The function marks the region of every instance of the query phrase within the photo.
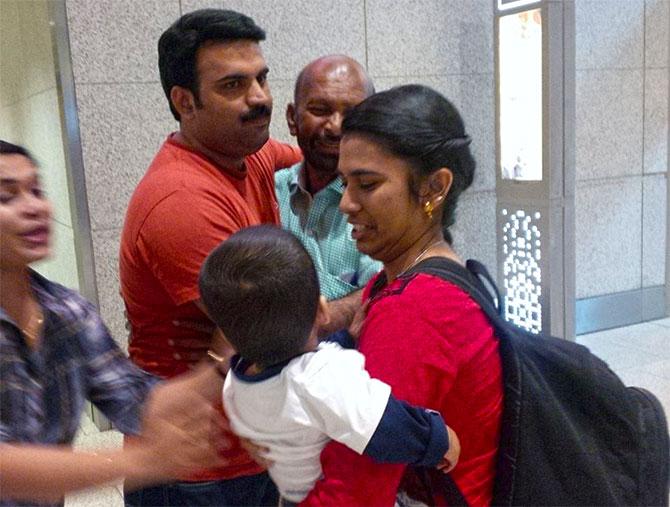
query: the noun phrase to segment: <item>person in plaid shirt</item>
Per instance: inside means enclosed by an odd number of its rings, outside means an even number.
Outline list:
[[[177,475],[218,462],[214,423],[221,421],[211,406],[211,401],[220,391],[223,379],[212,367],[204,368],[187,379],[157,387],[159,380],[131,363],[113,340],[95,308],[75,291],[48,280],[29,267],[31,263],[42,260],[50,254],[51,206],[41,187],[36,164],[28,150],[0,140],[0,505],[17,505],[17,499],[55,500],[57,505],[66,491],[127,477],[136,487],[172,479]],[[72,444],[87,398],[96,406],[124,433],[138,434],[141,428],[151,429],[151,436],[141,437],[135,449],[77,456],[61,447]],[[174,445],[180,448],[179,456],[173,453]],[[142,418],[142,406],[150,405]]]
[[[342,118],[348,111],[374,92],[374,87],[364,68],[356,61],[346,56],[330,55],[314,60],[301,71],[296,81],[293,103],[287,107],[287,119],[290,132],[296,137],[305,160],[275,174],[275,184],[282,225],[300,239],[312,258],[319,276],[321,292],[328,300],[332,321],[320,334],[335,331],[348,326],[361,299],[361,290],[372,276],[381,269],[381,264],[358,251],[351,235],[351,226],[338,207],[344,189],[337,173]]]

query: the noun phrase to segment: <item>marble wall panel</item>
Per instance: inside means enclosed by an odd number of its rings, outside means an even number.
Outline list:
[[[120,227],[101,231],[94,231],[92,236],[95,265],[95,271],[99,304],[99,310],[103,320],[110,330],[112,335],[119,345],[125,350],[127,346],[128,333],[125,327],[124,305],[120,293],[120,288],[118,268],[118,260],[121,231]]]
[[[496,252],[497,245],[496,238],[496,196],[494,191],[485,191],[475,192],[467,191],[462,194],[458,204],[455,224],[452,228],[455,250],[463,260],[473,258],[485,264],[495,280],[497,267]]]
[[[643,112],[643,70],[585,70],[576,72],[576,106],[575,135],[576,179],[581,180],[614,177],[629,175],[642,174]]]
[[[576,66],[577,70],[592,69],[620,69],[641,68],[643,64],[643,58],[645,9],[644,0],[577,0],[575,7],[576,55]]]
[[[668,49],[670,42],[670,0],[645,0],[645,63],[648,68],[667,68],[669,64]]]
[[[665,276],[668,244],[667,243],[667,179],[666,174],[643,176],[643,208],[642,247],[642,286],[647,287],[665,284]]]
[[[487,0],[366,0],[367,23],[368,67],[373,76],[412,76],[469,73],[493,73],[493,3]]]
[[[122,227],[128,202],[134,189],[161,145],[169,133],[177,128],[160,85],[155,83],[85,85],[77,85],[78,105],[84,165],[92,230]]]
[[[288,2],[268,2],[264,0],[182,0],[182,13],[209,7],[232,9],[250,16],[260,26],[266,31],[267,39],[262,44],[263,51],[269,66],[271,79],[294,80],[301,68],[316,57],[336,53],[346,54],[364,63],[366,58],[365,23],[364,0],[292,0]]]
[[[180,0],[66,0],[70,44],[74,76],[77,83],[121,83],[158,81],[157,50],[157,42],[162,32],[180,16]]]
[[[668,96],[670,90],[668,80],[668,68],[645,69],[644,115],[644,173],[659,173],[668,171]]]
[[[575,198],[576,294],[577,299],[637,289],[641,288],[642,242],[641,218],[642,214],[642,176],[621,178],[577,182]]]

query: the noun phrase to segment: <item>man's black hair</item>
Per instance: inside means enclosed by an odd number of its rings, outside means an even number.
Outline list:
[[[179,86],[189,90],[193,93],[196,105],[200,105],[199,88],[197,69],[197,50],[207,43],[246,39],[259,42],[265,39],[265,32],[250,17],[232,10],[212,9],[202,9],[185,14],[169,27],[161,36],[158,43],[159,67],[161,83],[168,100],[171,111],[176,120],[180,122],[180,116],[170,98],[171,89],[175,86]]]

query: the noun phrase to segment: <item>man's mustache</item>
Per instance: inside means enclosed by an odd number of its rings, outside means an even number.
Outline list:
[[[272,109],[265,105],[261,105],[255,107],[246,113],[241,116],[240,118],[242,122],[252,121],[257,119],[271,116]]]

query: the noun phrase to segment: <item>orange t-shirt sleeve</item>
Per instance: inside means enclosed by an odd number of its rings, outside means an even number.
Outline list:
[[[302,153],[298,146],[288,144],[280,142],[271,138],[268,141],[268,147],[274,158],[274,171],[290,167],[304,159]]]
[[[205,196],[195,195],[185,190],[180,190],[164,199],[150,212],[141,228],[138,240],[138,248],[146,264],[168,293],[175,304],[179,305],[199,299],[198,278],[201,265],[209,253],[224,240],[244,226],[236,220],[237,215],[232,208],[226,210],[224,204],[208,200]]]

